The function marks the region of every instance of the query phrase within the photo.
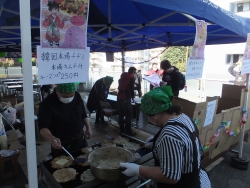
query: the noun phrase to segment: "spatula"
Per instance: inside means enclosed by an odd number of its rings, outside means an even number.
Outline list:
[[[75,158],[70,154],[68,150],[66,150],[62,145],[62,148],[73,160],[75,164],[83,164],[88,160],[85,158]],[[54,142],[58,143],[57,140],[54,139]]]

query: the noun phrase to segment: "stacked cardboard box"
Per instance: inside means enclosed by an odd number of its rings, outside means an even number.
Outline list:
[[[238,142],[240,138],[240,134],[239,134],[235,136],[229,135],[224,128],[220,129],[221,125],[223,121],[229,125],[229,130],[234,132],[239,128],[242,117],[242,108],[244,95],[243,90],[244,86],[230,85],[228,85],[224,84],[222,90],[221,98],[218,99],[218,104],[216,112],[212,125],[212,129],[207,131],[206,136],[206,142],[205,144],[210,142],[212,137],[216,134],[214,133],[219,133],[219,135],[214,139],[212,145],[204,152],[209,152],[209,156],[211,159],[215,157],[221,153],[227,150],[234,144]],[[219,132],[218,129],[219,129],[221,130]]]
[[[212,137],[217,133],[220,133],[212,139],[212,144],[204,151],[209,153],[209,158],[211,159],[215,157],[221,153],[231,148],[231,146],[239,141],[241,137],[239,133],[235,136],[230,136],[224,128],[220,129],[222,122],[226,122],[229,126],[229,130],[235,132],[239,128],[242,117],[242,108],[244,100],[244,93],[246,92],[249,99],[250,99],[250,95],[244,87],[245,86],[230,85],[224,84],[222,88],[222,92],[221,97],[208,97],[206,102],[197,103],[180,98],[173,98],[173,104],[178,105],[182,107],[184,113],[194,120],[198,120],[198,124],[197,126],[200,132],[199,136],[201,141],[202,146],[206,146],[207,144],[211,142]],[[246,131],[250,130],[250,117],[248,116],[245,127]],[[248,113],[250,113],[250,100],[247,106]]]
[[[198,123],[197,126],[199,130],[200,131],[205,120],[207,106],[207,102],[196,103],[185,99],[180,98],[176,97],[178,98],[174,98],[172,102],[173,102],[174,105],[177,105],[181,107],[183,112],[184,113],[189,116],[192,120]]]

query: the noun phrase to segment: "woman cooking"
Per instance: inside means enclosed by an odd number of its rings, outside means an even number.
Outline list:
[[[86,138],[91,138],[92,134],[91,128],[86,114],[84,104],[80,94],[76,90],[76,83],[66,83],[64,84],[58,84],[54,92],[47,97],[41,103],[39,107],[38,120],[38,125],[40,130],[40,134],[48,141],[51,142],[51,152],[53,158],[63,155],[64,151],[62,150],[62,146],[66,148],[70,152],[82,149],[88,145]]]
[[[123,173],[128,176],[140,175],[157,182],[157,188],[210,188],[211,184],[207,172],[201,168],[200,162],[201,156],[199,150],[198,130],[197,130],[189,117],[181,112],[181,108],[172,104],[171,101],[173,94],[170,86],[163,86],[155,89],[147,93],[142,97],[141,106],[142,112],[146,114],[150,122],[161,128],[157,134],[153,137],[153,146],[152,150],[155,162],[155,167],[142,166],[132,163],[120,163],[120,167],[125,167],[126,169]]]

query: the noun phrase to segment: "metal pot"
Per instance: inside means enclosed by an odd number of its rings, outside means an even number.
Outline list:
[[[93,176],[98,179],[101,180],[108,182],[111,182],[118,181],[124,178],[125,176],[122,174],[119,166],[115,167],[106,168],[102,168],[98,167],[98,162],[106,158],[117,158],[122,160],[125,162],[129,162],[131,161],[133,157],[132,153],[128,150],[123,148],[117,147],[103,147],[92,151],[88,156],[88,161],[90,165],[90,169]]]

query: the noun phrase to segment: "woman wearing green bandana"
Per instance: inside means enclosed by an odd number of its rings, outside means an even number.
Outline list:
[[[200,165],[201,156],[199,150],[200,146],[198,136],[198,131],[192,121],[187,115],[183,114],[180,107],[172,104],[171,100],[173,96],[172,90],[170,86],[163,86],[150,91],[143,96],[141,102],[141,111],[148,116],[148,121],[161,128],[157,134],[152,139],[152,152],[154,157],[155,165],[154,167],[142,166],[132,163],[120,163],[120,167],[125,167],[126,169],[123,173],[128,176],[140,175],[153,180],[157,183],[157,188],[210,188],[211,184],[206,171]],[[150,138],[146,141],[149,142]]]
[[[82,99],[80,95],[76,90],[76,83],[67,83],[65,84],[57,84],[55,91],[43,100],[39,108],[38,119],[38,123],[41,135],[47,140],[51,142],[51,146],[52,158],[57,157],[65,154],[63,150],[62,151],[62,146],[71,152],[82,149],[88,145],[86,139],[91,137],[92,133],[85,110],[84,104]],[[84,131],[84,127],[86,127],[86,131]]]

